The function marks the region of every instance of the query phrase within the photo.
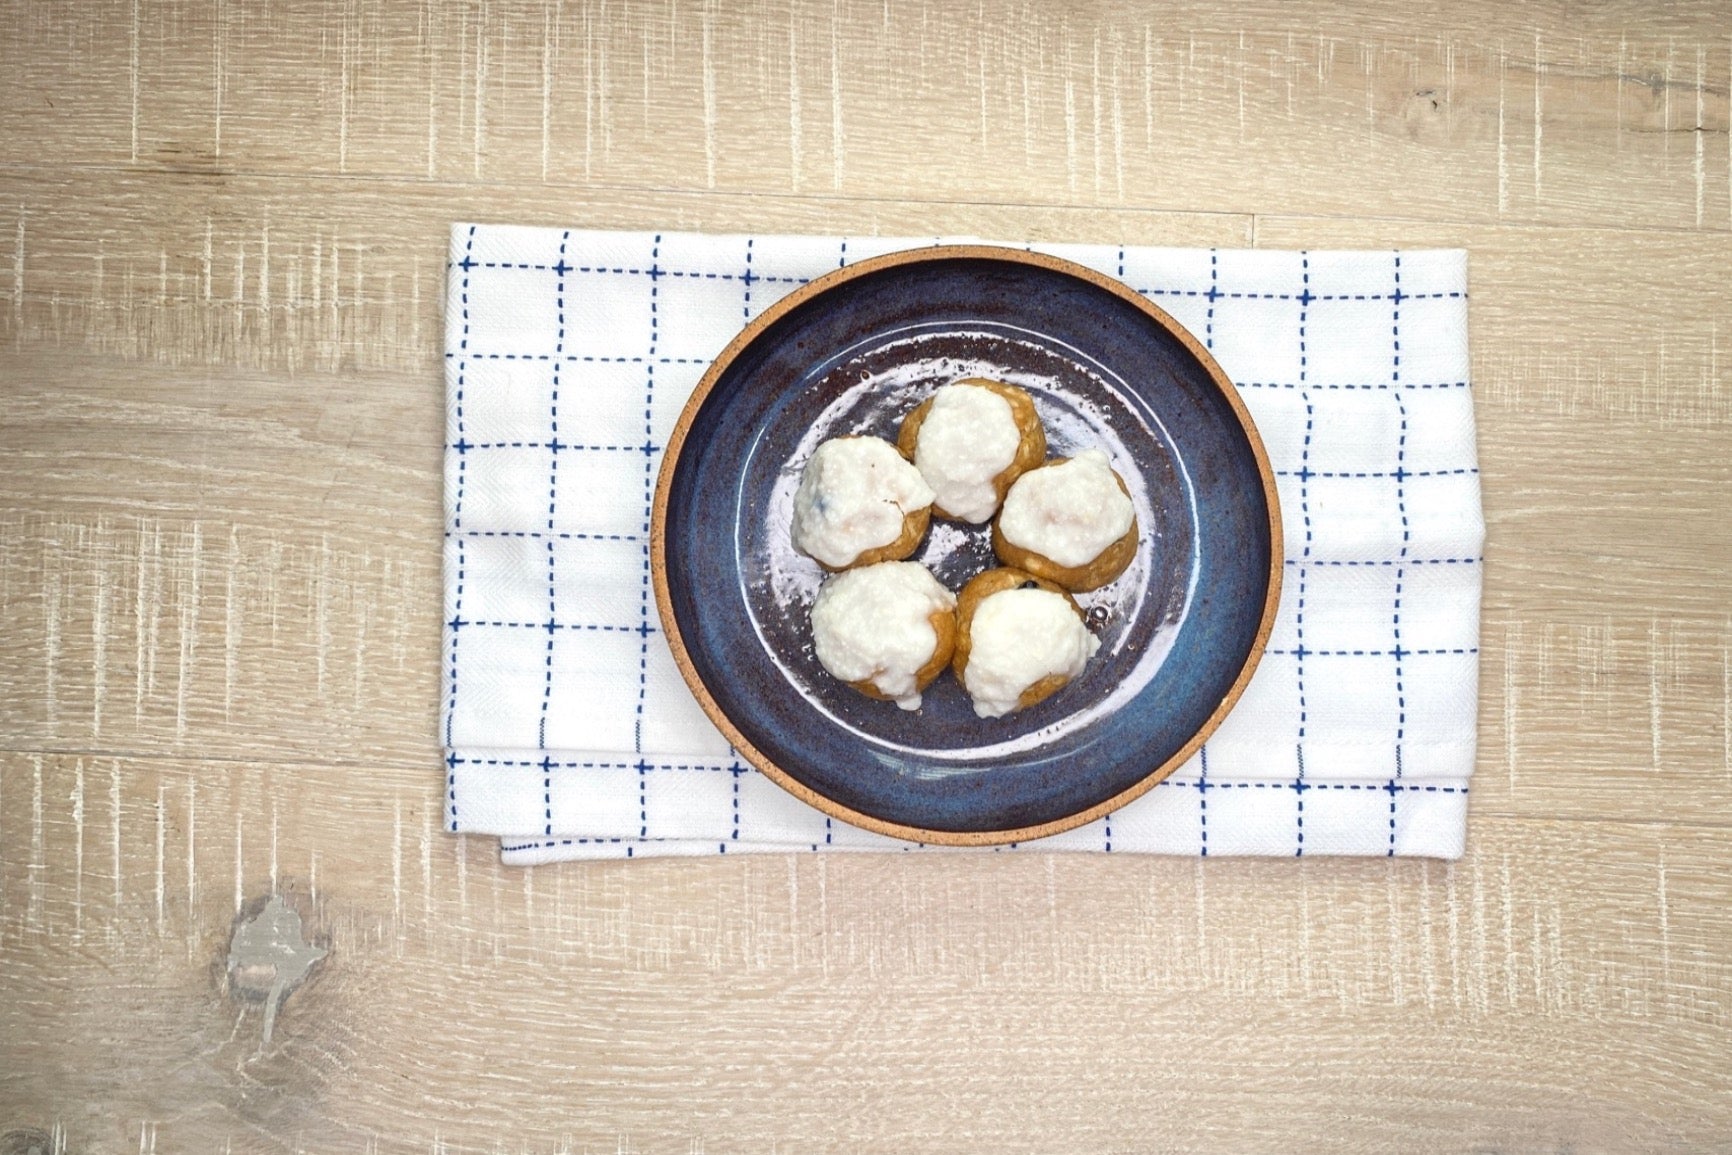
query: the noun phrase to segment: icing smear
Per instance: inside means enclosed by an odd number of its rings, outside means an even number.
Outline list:
[[[902,533],[904,515],[930,505],[936,496],[917,470],[888,441],[873,437],[842,437],[821,443],[807,462],[794,496],[793,541],[798,549],[826,565],[839,569],[853,563],[862,553],[890,544]]]
[[[989,388],[964,382],[944,386],[934,393],[931,407],[921,423],[913,461],[936,495],[935,504],[951,516],[977,525],[990,519],[996,511],[1000,500],[992,481],[1012,464],[1022,437],[1009,401]]]
[[[868,682],[904,710],[918,710],[923,700],[915,675],[932,660],[939,639],[930,619],[933,614],[953,611],[956,599],[924,566],[913,562],[886,562],[841,572],[827,580],[816,597],[811,613],[815,651],[821,665],[832,675],[846,682]]]
[[[1020,476],[1007,493],[998,526],[1006,541],[1068,567],[1085,566],[1131,529],[1135,508],[1119,486],[1104,452],[1091,448],[1064,462],[1044,466]]]
[[[978,717],[1002,717],[1018,708],[1020,695],[1040,680],[1057,673],[1071,679],[1079,675],[1100,645],[1064,596],[1046,590],[1018,588],[987,596],[976,608],[970,626],[971,647],[963,679]]]

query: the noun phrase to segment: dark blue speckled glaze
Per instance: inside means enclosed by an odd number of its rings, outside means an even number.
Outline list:
[[[1238,415],[1196,355],[1145,311],[1088,280],[1017,260],[951,256],[893,266],[838,283],[782,316],[733,358],[697,409],[667,482],[665,568],[672,615],[697,674],[723,714],[777,769],[849,811],[899,826],[953,834],[1020,830],[1065,820],[1130,790],[1172,759],[1208,721],[1252,658],[1270,594],[1272,515],[1256,453]],[[947,671],[915,713],[864,697],[825,675],[812,653],[806,614],[823,573],[787,541],[791,494],[807,455],[825,437],[862,432],[894,439],[900,419],[935,386],[966,375],[998,376],[1028,388],[1047,427],[1052,457],[1096,446],[1107,451],[1136,503],[1143,541],[1130,571],[1103,590],[1079,596],[1103,647],[1083,676],[1037,707],[996,721],[976,717],[962,688]],[[988,528],[936,522],[918,555],[953,590],[992,561]]]

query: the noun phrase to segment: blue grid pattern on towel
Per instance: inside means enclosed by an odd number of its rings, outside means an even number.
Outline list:
[[[447,316],[446,593],[443,713],[448,828],[504,835],[508,859],[768,849],[884,849],[907,845],[839,825],[795,802],[737,759],[697,709],[675,671],[650,598],[649,509],[664,440],[701,371],[738,328],[793,288],[855,259],[931,241],[597,232],[461,225],[453,233]],[[1458,854],[1473,753],[1482,529],[1465,344],[1465,265],[1457,253],[1286,253],[1031,245],[1120,276],[1200,335],[1237,383],[1266,440],[1282,494],[1288,549],[1283,608],[1264,661],[1239,707],[1198,756],[1159,789],[1107,819],[1040,843],[1040,848],[1187,853]]]

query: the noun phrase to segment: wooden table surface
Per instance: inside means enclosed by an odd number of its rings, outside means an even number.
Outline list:
[[[1732,31],[1723,2],[1455,3],[1447,14],[1340,0],[1248,4],[894,0],[491,0],[469,3],[0,0],[0,1137],[0,1151],[374,1151],[644,1152],[1732,1149],[1732,543],[1732,357],[1717,346],[1732,294]],[[502,869],[493,840],[443,835],[437,741],[443,266],[448,225],[458,219],[626,228],[974,234],[997,238],[1266,247],[1466,246],[1488,527],[1479,763],[1461,862],[926,856],[762,857]]]

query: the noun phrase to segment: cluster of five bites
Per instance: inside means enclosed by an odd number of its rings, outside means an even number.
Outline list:
[[[829,458],[853,458],[855,474],[881,469],[894,475],[900,498],[918,502],[912,509],[900,505],[900,524],[885,520],[884,497],[855,504],[876,522],[873,538],[841,547],[824,537],[824,525],[846,518],[850,502],[845,492],[858,478],[833,474],[827,501],[824,477],[830,466],[818,464],[828,441],[807,465],[795,503],[794,543],[833,573],[898,562],[916,552],[933,516],[975,525],[991,519],[994,551],[1005,567],[988,570],[971,579],[954,599],[913,562],[884,571],[918,569],[932,588],[918,593],[943,597],[926,615],[935,642],[929,656],[909,677],[912,658],[902,657],[903,670],[888,673],[881,665],[858,677],[869,658],[841,653],[833,638],[827,655],[821,617],[836,619],[834,604],[822,606],[828,594],[867,585],[863,572],[849,582],[830,579],[813,609],[819,659],[826,669],[870,697],[893,700],[907,709],[917,708],[921,693],[949,664],[974,698],[977,714],[997,716],[1033,705],[1068,683],[1099,644],[1082,627],[1082,613],[1069,594],[1099,588],[1120,575],[1135,557],[1138,529],[1122,477],[1106,468],[1103,454],[1096,467],[1117,483],[1118,524],[1129,523],[1126,531],[1089,555],[1055,559],[1006,533],[999,512],[1019,479],[1066,461],[1046,462],[1046,435],[1032,398],[1024,390],[1002,382],[973,378],[947,385],[926,399],[903,420],[895,447],[902,461],[890,457],[888,443],[875,438],[837,438],[860,443],[830,451]],[[1019,685],[1014,674],[968,680],[968,666],[975,652],[975,614],[990,597],[1014,590],[1041,592],[1017,595],[1021,605],[1045,612],[1065,638],[1036,637],[1033,643],[1061,656],[1042,659],[1057,667],[1046,674],[1038,664],[1024,674],[1033,680]],[[880,572],[878,586],[909,591],[921,579],[905,573]],[[908,471],[901,461],[917,467],[921,493],[911,495]],[[989,638],[987,648],[1003,657],[1004,637]],[[1013,448],[1002,416],[1007,408],[1016,434]],[[980,475],[1008,455],[1010,461],[988,478]],[[998,604],[994,618],[1002,621],[1009,603]],[[1075,623],[1053,608],[1059,599]],[[927,608],[916,597],[915,612]],[[856,626],[878,626],[868,618]]]

